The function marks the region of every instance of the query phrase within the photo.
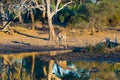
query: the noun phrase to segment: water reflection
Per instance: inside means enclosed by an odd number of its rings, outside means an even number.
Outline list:
[[[50,51],[52,52],[39,52],[29,53],[11,54],[1,54],[0,57],[0,79],[3,80],[120,80],[120,63],[116,62],[117,63],[98,62],[90,61],[92,62],[84,61],[73,61],[59,60],[55,60],[48,58],[51,56],[53,56],[59,53],[60,54],[65,52]]]

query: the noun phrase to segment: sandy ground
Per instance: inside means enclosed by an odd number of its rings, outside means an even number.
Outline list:
[[[27,48],[29,48],[25,51],[29,51],[30,49],[35,50],[33,49],[39,48],[36,50],[42,50],[44,48],[48,49],[46,48],[50,47],[48,48],[53,49],[55,44],[54,42],[50,42],[47,40],[48,36],[48,31],[46,30],[47,31],[37,30],[30,30],[23,28],[14,28],[15,32],[11,34],[6,33],[2,32],[0,32],[0,51],[1,53],[3,49],[3,52],[6,52],[7,49],[7,53],[8,52],[14,48],[17,52],[18,49],[23,50]],[[75,31],[68,29],[66,33],[67,35],[67,44],[70,48],[71,46],[74,47],[82,47],[88,45],[94,45],[105,40],[106,37],[107,39],[107,37],[111,39],[112,40],[113,40],[117,37],[119,43],[120,41],[120,33],[119,31],[111,30],[102,32],[98,32],[93,35],[90,35],[90,32],[82,31],[82,32],[79,30],[73,30]]]

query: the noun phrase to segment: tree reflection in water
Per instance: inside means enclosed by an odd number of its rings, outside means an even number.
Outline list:
[[[89,79],[94,80],[119,80],[120,78],[120,63],[116,62],[112,63],[102,62],[95,62],[77,61],[53,60],[49,58],[49,56],[53,56],[57,54],[57,51],[53,51],[53,52],[37,53],[37,52],[32,53],[28,53],[12,54],[1,54],[0,57],[0,80],[91,80]],[[45,54],[45,59],[43,59],[43,54]]]

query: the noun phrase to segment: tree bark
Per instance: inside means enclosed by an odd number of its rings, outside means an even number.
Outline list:
[[[59,9],[59,6],[61,2],[61,0],[57,0],[55,7],[52,11],[51,8],[51,0],[45,0],[46,2],[46,7],[48,20],[49,34],[49,40],[56,41],[54,42],[58,43],[57,39],[54,28],[52,23],[52,19],[54,15],[68,5],[72,3],[72,1],[69,2],[65,4],[61,7]]]
[[[43,11],[42,16],[42,28],[44,31],[45,27],[45,17],[46,11]]]
[[[47,76],[47,72],[46,67],[44,64],[43,69],[44,75]]]
[[[4,23],[3,23],[3,31],[8,31],[7,29],[8,29],[9,26],[11,24],[11,21],[15,20],[17,18],[21,15],[22,9],[24,4],[25,4],[26,0],[22,1],[22,5],[18,8],[18,12],[15,17],[11,20],[8,19],[9,18],[9,9],[7,13],[7,16],[6,13],[4,12],[4,10],[3,10],[3,4],[2,3],[0,3],[2,5],[2,7],[1,7],[1,12],[3,12],[3,14],[5,13],[4,18],[7,18],[5,19],[6,22],[4,22],[4,20],[3,21]],[[8,9],[8,8],[7,9]]]
[[[42,28],[44,31],[45,27],[45,21],[46,13],[45,0],[42,0],[42,3],[44,7],[44,9],[42,13]]]
[[[33,76],[35,65],[35,55],[32,55],[32,63],[31,74],[31,80],[33,80]]]
[[[7,80],[11,80],[11,78],[10,78],[10,60],[9,60],[9,56],[8,55],[5,55],[3,57],[4,58],[4,62],[3,63],[4,63],[4,65],[6,65],[7,67],[6,67],[6,75],[7,75]],[[3,77],[4,77],[4,76]],[[4,79],[4,78],[3,78]]]
[[[34,15],[32,9],[30,12],[32,22],[32,26],[31,29],[34,30],[35,29],[34,20]]]
[[[22,15],[21,15],[17,18],[19,19],[19,23],[22,24],[23,22]]]
[[[1,9],[1,14],[2,20],[2,24],[4,27],[7,23],[6,19],[7,19],[6,13],[5,12],[3,8],[3,5],[0,1]]]
[[[53,72],[52,74],[52,69],[54,62],[54,60],[50,60],[49,63],[49,69],[48,76],[48,80],[52,80]]]
[[[52,19],[48,17],[48,21],[49,31],[49,40],[52,41],[56,41],[56,36],[53,24],[52,23]]]
[[[23,80],[22,76],[23,74],[23,69],[24,63],[24,59],[22,57],[22,62],[20,70],[20,80]]]
[[[52,22],[52,16],[53,18],[50,8],[50,0],[46,0],[47,8],[47,13],[48,21],[49,33],[49,41],[56,41],[56,36]]]
[[[95,27],[94,22],[94,18],[93,18],[91,23],[92,31],[93,36],[95,33]]]

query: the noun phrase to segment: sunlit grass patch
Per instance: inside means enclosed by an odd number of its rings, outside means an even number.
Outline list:
[[[12,26],[9,28],[17,31],[27,31],[28,29],[24,27],[18,26]]]

